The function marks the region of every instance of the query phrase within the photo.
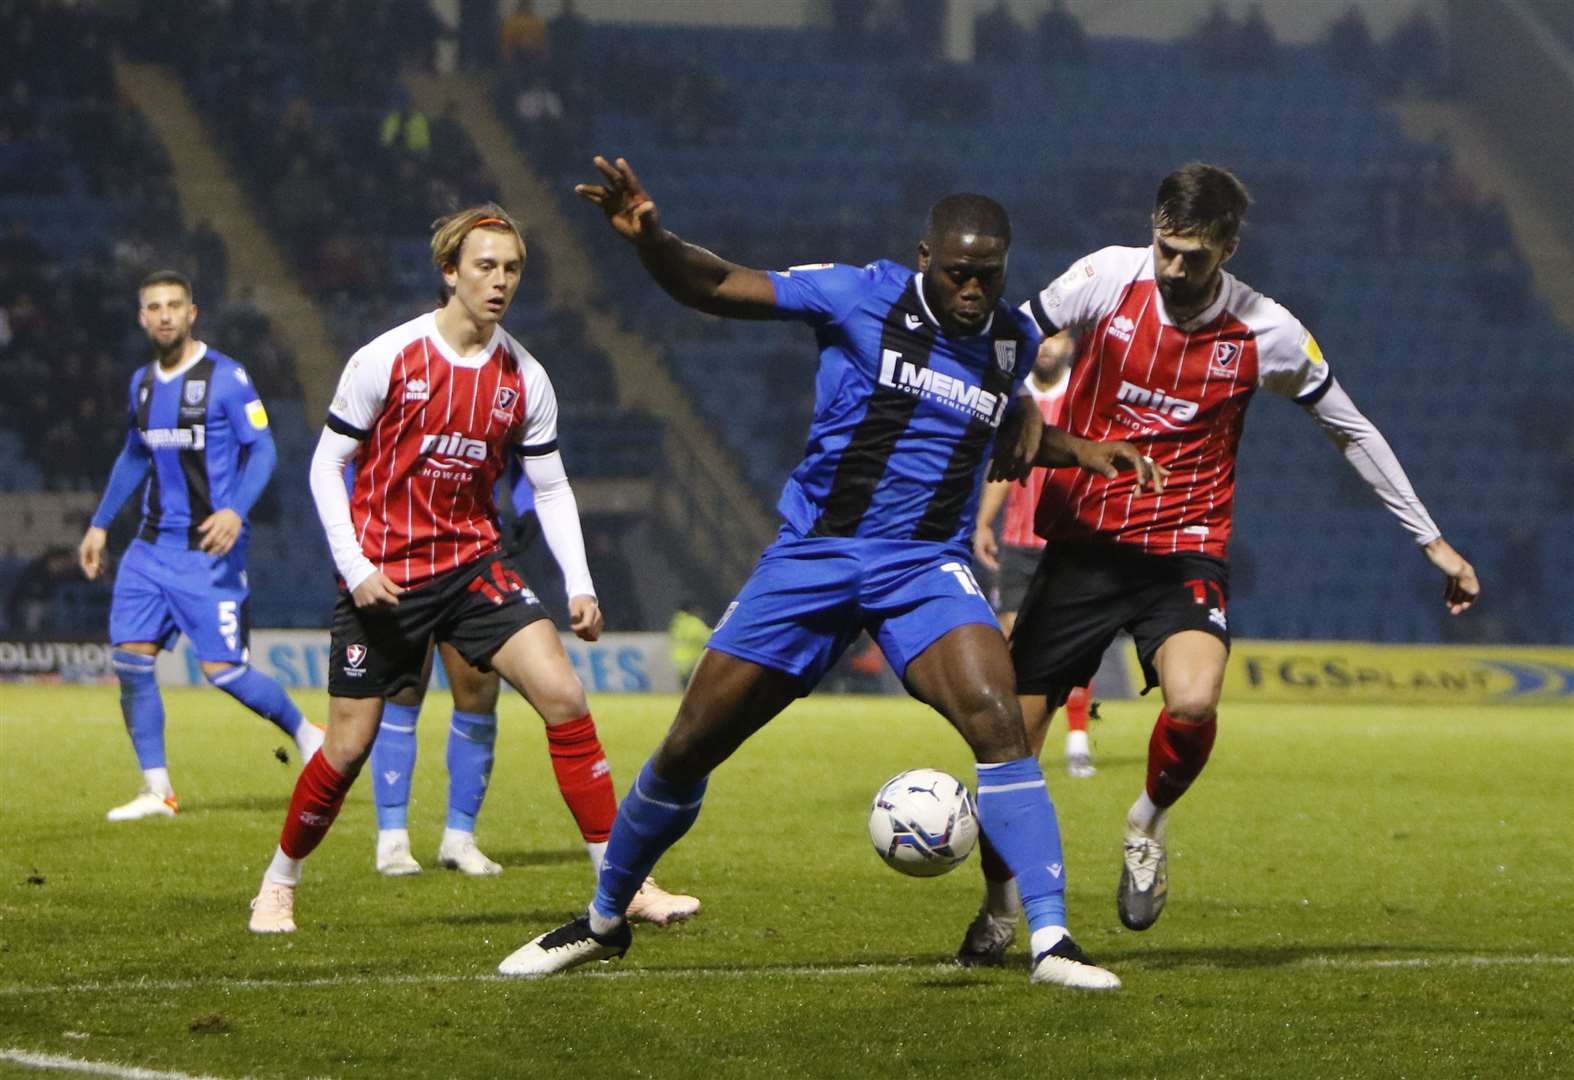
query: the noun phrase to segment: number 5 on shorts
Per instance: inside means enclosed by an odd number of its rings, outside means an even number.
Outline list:
[[[941,571],[952,575],[967,594],[977,596],[983,594],[972,572],[970,567],[958,561],[951,561],[940,566]]]
[[[236,647],[238,638],[239,624],[237,609],[237,602],[232,600],[218,602],[217,609],[219,629],[227,645],[232,649]]]

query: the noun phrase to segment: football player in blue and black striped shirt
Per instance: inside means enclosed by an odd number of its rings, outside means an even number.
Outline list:
[[[860,632],[868,631],[914,696],[939,710],[965,738],[978,763],[977,801],[984,833],[1016,877],[1032,933],[1033,981],[1093,990],[1119,987],[1117,976],[1089,962],[1067,933],[1060,836],[1040,767],[1027,746],[1006,642],[968,567],[974,517],[997,429],[1013,415],[995,455],[1011,478],[1033,465],[1079,465],[1111,474],[1125,466],[1147,480],[1146,463],[1130,444],[1087,442],[1049,428],[1041,446],[1038,408],[1016,392],[1032,365],[1041,336],[1029,316],[1002,303],[1011,230],[1003,207],[982,195],[949,195],[932,208],[915,270],[885,260],[859,267],[821,264],[771,274],[731,263],[662,229],[655,205],[625,161],[595,160],[604,182],[576,187],[636,249],[648,273],[676,300],[707,313],[740,318],[796,319],[813,327],[820,352],[815,410],[804,457],[778,500],[783,526],[717,627],[689,684],[672,727],[620,806],[593,902],[585,915],[526,944],[499,965],[503,975],[540,976],[624,953],[632,938],[621,912],[655,862],[696,820],[709,773],[773,716],[811,689]]]
[[[276,681],[248,665],[249,591],[245,566],[247,514],[268,483],[276,458],[266,411],[243,366],[190,335],[197,313],[189,281],[176,271],[149,274],[138,290],[139,320],[153,347],[156,358],[136,371],[129,384],[128,435],[79,550],[80,567],[91,581],[104,572],[108,527],[121,507],[146,481],[141,524],[116,573],[110,617],[110,634],[124,720],[144,777],[144,789],[131,801],[107,812],[109,821],[175,816],[179,807],[169,778],[164,741],[164,710],[155,675],[156,655],[185,633],[208,681],[294,737],[304,761],[322,744],[323,730],[306,721]]]

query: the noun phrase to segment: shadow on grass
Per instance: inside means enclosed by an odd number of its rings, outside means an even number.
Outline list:
[[[289,808],[289,794],[279,795],[241,796],[203,800],[184,807],[182,816],[193,813],[262,812],[282,813]]]
[[[490,857],[504,867],[526,867],[559,865],[575,863],[588,863],[588,857],[584,848],[545,850],[537,850],[507,849],[498,851],[486,848]]]

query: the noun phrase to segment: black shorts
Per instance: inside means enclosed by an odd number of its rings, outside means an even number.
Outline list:
[[[549,616],[505,553],[494,552],[466,566],[455,569],[403,594],[393,608],[357,609],[349,592],[342,592],[335,607],[332,626],[328,688],[331,696],[357,698],[390,696],[410,687],[419,687],[430,641],[450,641],[468,663],[482,671],[491,671],[490,658],[517,630]]]
[[[1020,612],[1030,583],[1039,562],[1040,549],[1002,544],[999,549],[998,560],[1000,568],[996,576],[994,607],[999,612]]]
[[[1019,612],[1010,644],[1020,694],[1045,694],[1053,706],[1063,704],[1070,691],[1091,681],[1108,646],[1122,628],[1133,636],[1146,681],[1144,692],[1159,683],[1153,656],[1168,637],[1181,631],[1198,630],[1211,634],[1230,648],[1227,619],[1228,567],[1222,559],[1196,554],[1155,555],[1121,545],[1053,544],[1046,548]]]

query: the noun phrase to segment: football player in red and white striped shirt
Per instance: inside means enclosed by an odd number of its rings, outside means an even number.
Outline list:
[[[374,742],[386,699],[420,684],[430,642],[449,642],[467,663],[507,679],[544,718],[553,745],[560,788],[593,853],[603,849],[617,809],[613,786],[582,687],[550,619],[501,546],[494,487],[512,455],[518,455],[534,490],[541,529],[565,577],[573,632],[588,642],[600,636],[603,621],[586,561],[577,508],[557,447],[557,404],[551,383],[540,363],[499,325],[519,284],[526,249],[518,227],[501,208],[488,203],[435,223],[431,255],[442,277],[442,306],[381,335],[350,357],[311,466],[311,486],[342,586],[333,621],[329,676],[330,710],[326,740],[296,784],[277,850],[252,906],[251,931],[264,933],[294,932],[293,903],[303,861],[327,833]],[[347,495],[343,475],[352,457],[356,466],[353,494]]]
[[[1036,531],[1049,542],[1016,622],[1011,646],[1025,718],[1035,749],[1041,747],[1051,712],[1094,672],[1105,647],[1121,628],[1132,632],[1149,688],[1158,684],[1165,700],[1150,741],[1146,786],[1128,813],[1118,910],[1125,926],[1144,930],[1159,917],[1168,891],[1164,840],[1167,811],[1202,771],[1213,745],[1218,701],[1228,652],[1226,555],[1232,520],[1235,462],[1246,407],[1259,386],[1290,398],[1305,408],[1446,579],[1445,605],[1455,615],[1469,608],[1480,592],[1475,570],[1441,535],[1385,440],[1336,382],[1313,336],[1288,311],[1223,270],[1236,248],[1249,196],[1237,177],[1214,166],[1192,163],[1167,176],[1158,189],[1151,246],[1105,248],[1077,262],[1026,305],[1046,335],[1071,330],[1080,336],[1060,424],[1079,437],[1131,440],[1168,474],[1162,491],[1140,489],[1126,473],[1110,477],[1069,469],[1051,470],[1037,510]]]

